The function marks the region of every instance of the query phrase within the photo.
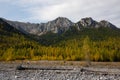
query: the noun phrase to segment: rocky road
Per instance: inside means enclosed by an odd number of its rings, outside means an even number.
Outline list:
[[[117,66],[103,65],[99,64],[101,65],[94,64],[94,65],[89,67],[85,67],[83,64],[79,64],[79,62],[65,62],[59,61],[61,62],[53,61],[40,61],[38,62],[22,62],[22,65],[23,67],[27,67],[30,69],[22,70],[17,70],[16,68],[21,62],[1,62],[0,65],[0,80],[120,80],[120,70],[119,65]]]

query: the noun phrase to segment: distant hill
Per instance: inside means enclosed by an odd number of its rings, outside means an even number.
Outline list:
[[[0,20],[0,48],[13,47],[23,43],[24,41],[27,42],[32,42],[34,41],[27,36],[27,35],[13,27],[14,26],[9,25],[8,23],[1,19]]]
[[[12,56],[11,58],[11,54],[15,54],[20,55],[24,54],[25,49],[27,49],[35,47],[37,44],[38,46],[38,43],[31,39],[29,36],[18,30],[6,22],[2,19],[0,19],[0,60],[11,60],[24,59],[24,58],[23,56],[19,57],[20,56],[16,57],[18,56]],[[13,52],[16,51],[15,53]]]

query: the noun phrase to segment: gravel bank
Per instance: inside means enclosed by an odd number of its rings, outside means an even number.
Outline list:
[[[49,63],[45,63],[43,64],[42,62],[38,63],[22,64],[27,67],[32,67],[30,66],[37,68],[39,67],[44,68],[48,68],[52,69],[50,68],[68,69],[68,68],[72,70],[44,70],[46,69],[42,70],[16,70],[16,67],[21,63],[17,63],[15,62],[9,63],[1,62],[0,65],[0,80],[120,80],[120,69],[118,67],[116,68],[111,67],[113,68],[109,67],[111,68],[105,67],[85,67],[77,65],[74,65],[74,63],[69,65],[67,63],[66,65],[62,64],[59,61],[60,65],[56,63],[53,62]],[[52,63],[54,64],[51,64]],[[42,64],[44,65],[41,65]]]

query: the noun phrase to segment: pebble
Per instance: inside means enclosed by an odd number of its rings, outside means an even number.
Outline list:
[[[0,67],[0,80],[120,80],[120,74],[107,74],[105,75],[101,73],[97,74],[99,73],[92,72],[81,70],[81,68],[77,67],[73,67],[73,70],[17,70],[13,67],[14,68],[10,69],[3,67],[0,65],[1,69]],[[70,66],[62,66],[62,68],[65,67],[63,68],[67,68]],[[102,69],[106,71],[110,69],[104,69],[106,68]],[[101,71],[103,70],[101,69],[100,69]],[[112,72],[114,72],[113,70]]]

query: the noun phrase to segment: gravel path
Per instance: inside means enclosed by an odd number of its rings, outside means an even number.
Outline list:
[[[28,65],[34,67],[38,67],[40,66],[40,67],[44,68],[48,67],[46,68],[56,68],[67,69],[69,68],[73,70],[16,70],[17,65],[19,65],[19,63],[1,63],[0,66],[0,80],[120,80],[120,69],[118,68],[109,68],[95,67],[97,68],[93,67],[88,67],[69,65],[56,65],[54,67],[52,63],[49,67],[49,65],[46,66],[44,63],[42,66],[39,65],[40,64],[32,65]]]

